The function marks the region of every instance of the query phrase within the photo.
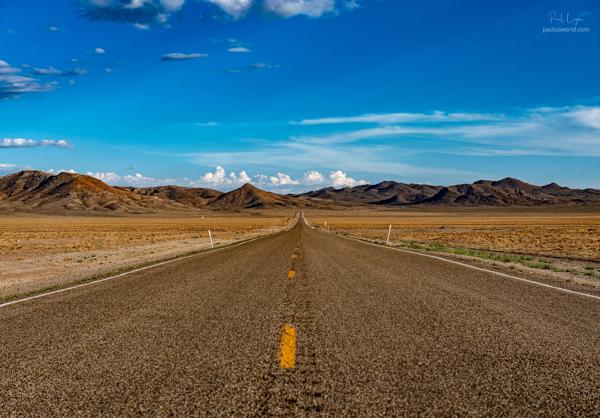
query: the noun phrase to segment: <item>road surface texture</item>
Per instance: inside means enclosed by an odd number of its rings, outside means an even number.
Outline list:
[[[312,230],[300,224],[291,231],[214,253],[186,259],[90,286],[0,308],[0,416],[344,416],[600,416],[600,300],[569,294],[433,259],[382,248]]]

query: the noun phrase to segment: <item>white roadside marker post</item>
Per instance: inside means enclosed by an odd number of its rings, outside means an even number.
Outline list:
[[[209,237],[211,248],[215,248],[214,247],[212,236],[210,228],[208,231]]]
[[[386,244],[389,244],[390,240],[391,233],[392,229],[392,225],[390,223],[389,227],[386,241]]]

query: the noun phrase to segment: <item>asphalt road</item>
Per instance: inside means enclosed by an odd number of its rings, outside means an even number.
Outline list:
[[[216,253],[190,258],[94,285],[0,308],[0,416],[353,416],[600,416],[600,301],[545,288],[434,259],[393,251],[311,230],[299,224],[294,230]]]

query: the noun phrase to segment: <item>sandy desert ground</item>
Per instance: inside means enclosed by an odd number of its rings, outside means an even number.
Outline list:
[[[0,217],[0,300],[32,292],[49,289],[69,283],[109,274],[139,265],[170,258],[209,248],[208,230],[211,230],[215,245],[223,245],[278,231],[292,222],[293,212],[272,212],[220,215],[215,213],[194,217],[96,217],[56,216]]]
[[[390,244],[422,251],[435,252],[484,259],[492,262],[520,266],[578,277],[582,283],[596,285],[600,284],[600,212],[592,210],[552,209],[493,210],[419,211],[350,211],[340,212],[320,211],[306,212],[306,216],[314,226],[335,232],[374,241],[386,242],[388,229],[392,225]]]

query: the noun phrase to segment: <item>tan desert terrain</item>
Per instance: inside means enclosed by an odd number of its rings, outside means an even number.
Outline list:
[[[186,217],[145,216],[115,217],[49,216],[0,216],[0,299],[55,287],[82,280],[109,274],[125,269],[210,248],[208,233],[210,228],[215,245],[223,245],[279,231],[292,222],[293,212],[263,212],[259,213],[239,214],[222,214],[208,213],[204,216]]]

